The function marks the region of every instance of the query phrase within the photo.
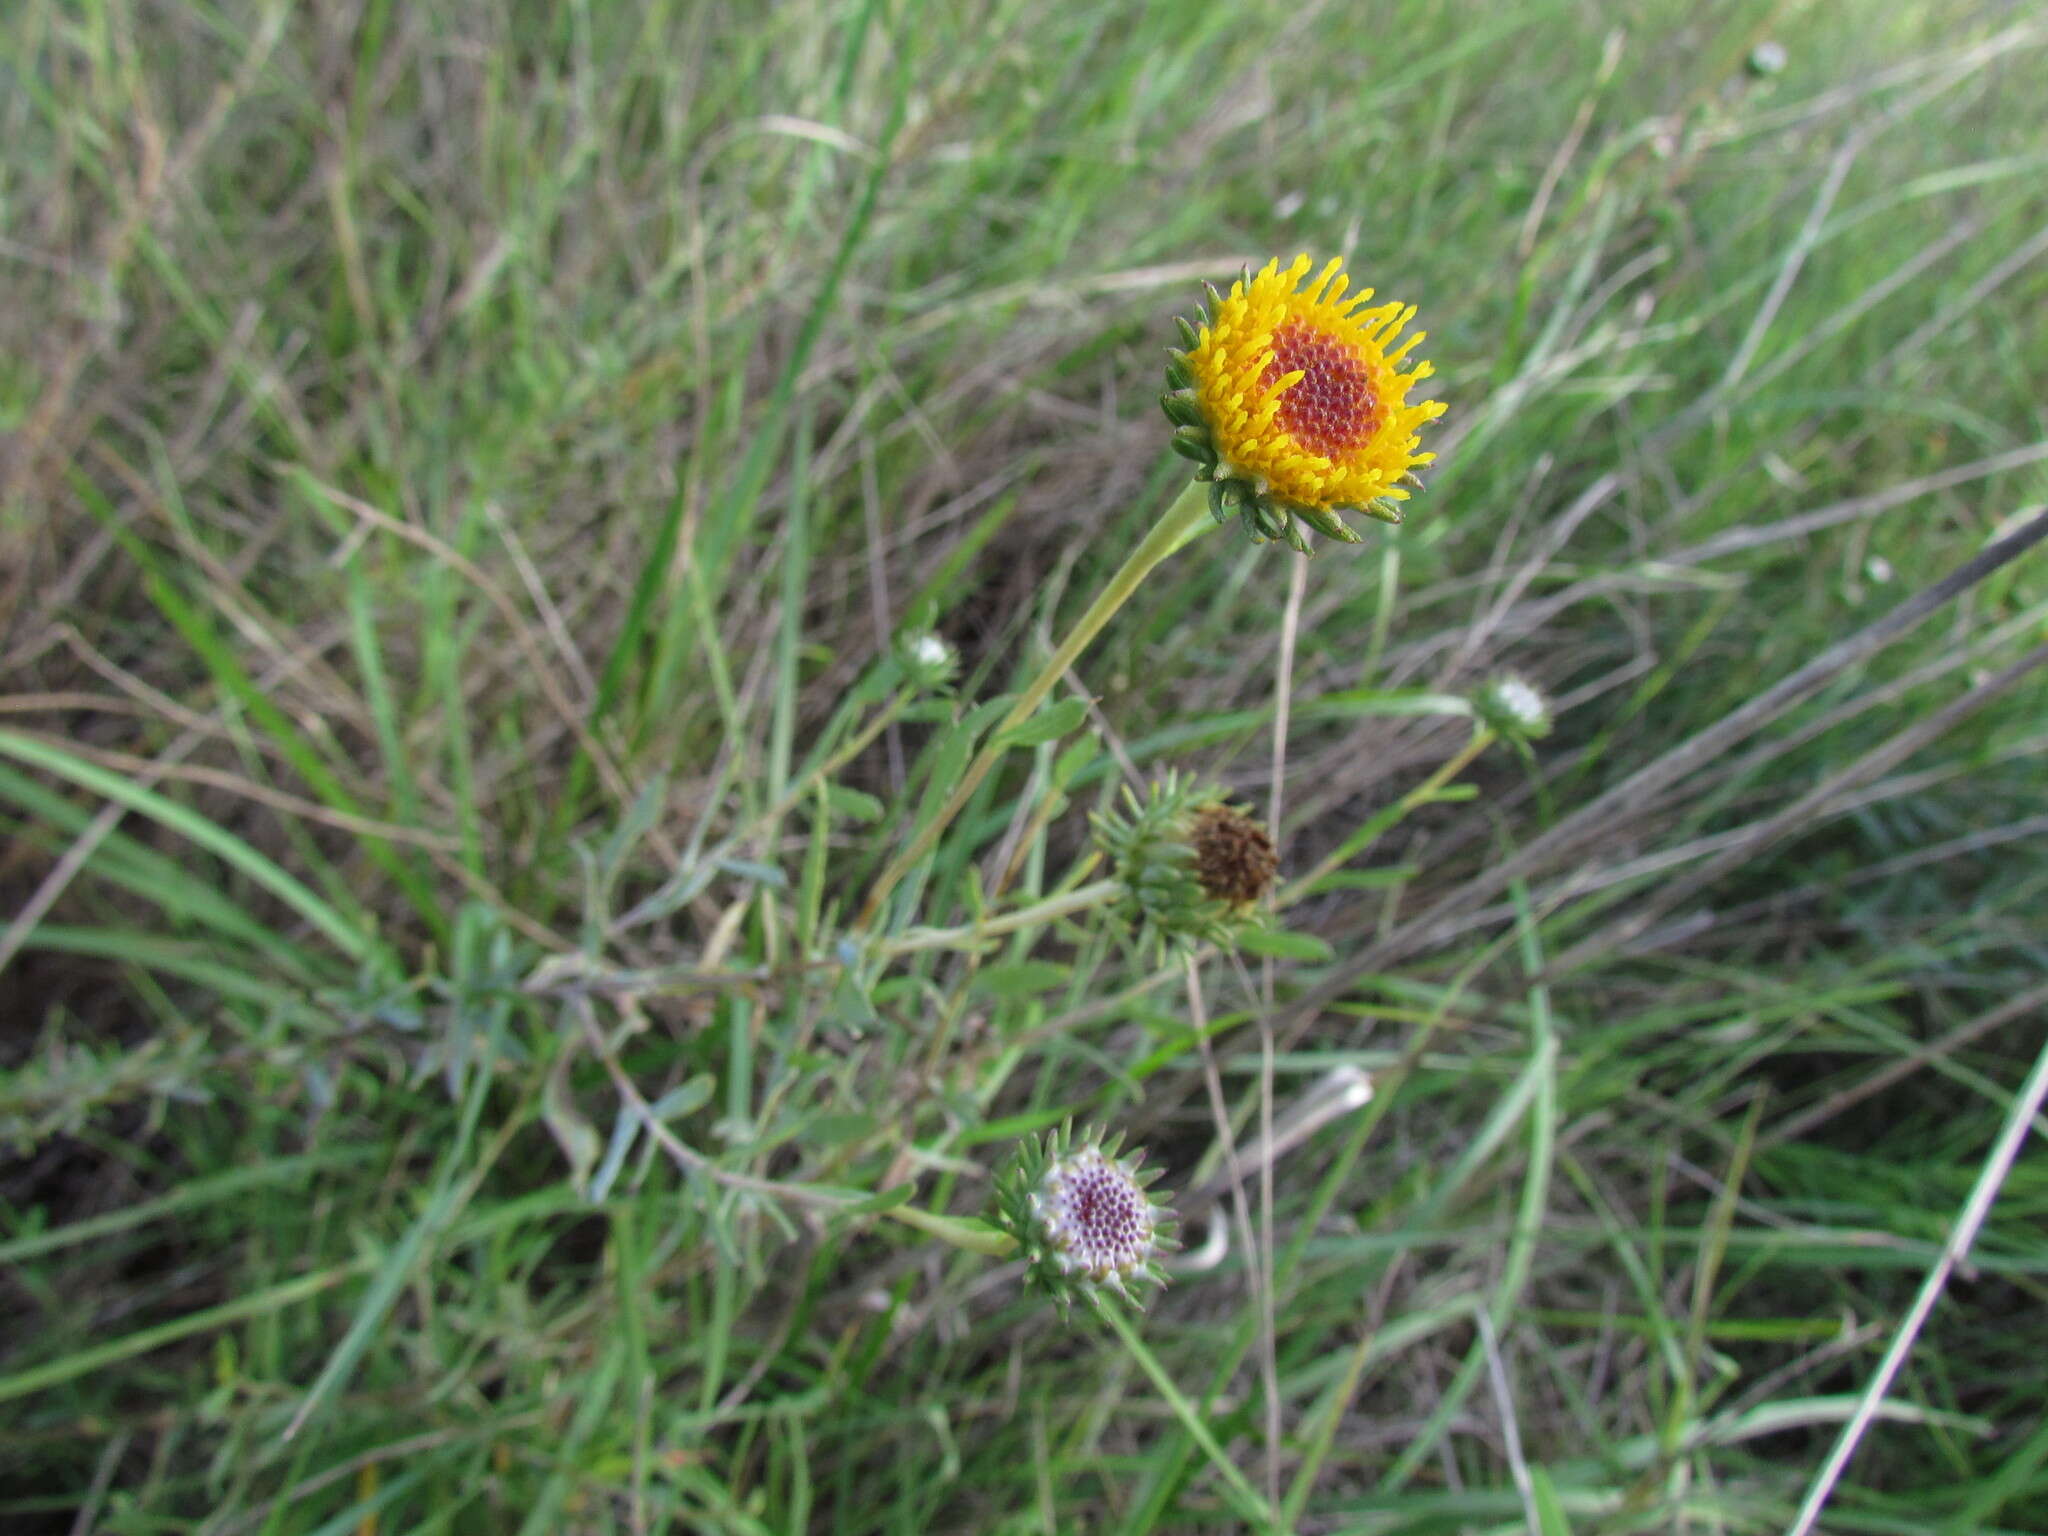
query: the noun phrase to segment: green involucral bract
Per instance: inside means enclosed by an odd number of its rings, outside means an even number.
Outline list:
[[[1171,773],[1149,787],[1143,800],[1126,788],[1124,809],[1099,812],[1090,817],[1095,839],[1123,890],[1113,908],[1134,928],[1157,940],[1162,951],[1175,944],[1228,943],[1256,914],[1257,905],[1271,889],[1279,866],[1267,829],[1227,800],[1224,791]]]
[[[1175,1214],[1148,1191],[1158,1172],[1142,1168],[1142,1152],[1117,1157],[1122,1138],[1073,1137],[1069,1127],[1021,1142],[996,1182],[994,1224],[1017,1242],[1029,1282],[1052,1296],[1064,1316],[1076,1300],[1103,1307],[1112,1293],[1119,1301],[1141,1304],[1133,1288],[1165,1285],[1167,1277],[1159,1260],[1177,1247]]]

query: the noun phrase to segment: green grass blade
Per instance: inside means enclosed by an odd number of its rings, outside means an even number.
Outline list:
[[[212,853],[289,906],[353,960],[367,961],[378,952],[375,938],[243,840],[189,810],[110,771],[12,731],[0,730],[0,753],[59,776],[161,824],[193,844]]]

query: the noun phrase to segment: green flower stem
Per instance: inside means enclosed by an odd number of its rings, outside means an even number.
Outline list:
[[[961,1249],[989,1257],[1001,1259],[1014,1257],[1018,1250],[1017,1240],[988,1222],[974,1218],[953,1217],[905,1204],[867,1212],[886,1216]],[[858,1208],[869,1204],[872,1198],[861,1190],[823,1185],[789,1185],[749,1179],[713,1169],[713,1176],[730,1185],[784,1198],[792,1203],[864,1215]]]
[[[934,949],[974,950],[987,940],[1056,920],[1113,901],[1122,891],[1122,882],[1107,878],[1046,899],[1027,907],[976,923],[943,929],[915,928],[879,946],[880,955],[892,956]]]
[[[1004,735],[1030,718],[1057,682],[1155,567],[1185,544],[1210,521],[1206,487],[1192,480],[1123,563],[993,732],[944,803],[911,843],[886,867],[869,892],[854,926],[861,931],[871,927],[891,891],[933,848],[946,827],[956,817],[1008,747]]]
[[[1367,823],[1304,876],[1289,883],[1276,897],[1275,909],[1283,909],[1308,894],[1328,875],[1363,852],[1370,844],[1420,806],[1427,803],[1498,738],[1492,729],[1481,726],[1462,748],[1402,799]]]
[[[1195,1406],[1185,1397],[1121,1311],[1112,1305],[1100,1305],[1096,1310],[1118,1335],[1124,1345],[1232,1491],[1256,1530],[1270,1531],[1276,1529],[1270,1506],[1251,1486],[1225,1452]]]
[[[1018,1247],[1016,1239],[986,1222],[975,1219],[950,1217],[908,1205],[893,1206],[883,1214],[964,1250],[994,1258],[1014,1257]]]

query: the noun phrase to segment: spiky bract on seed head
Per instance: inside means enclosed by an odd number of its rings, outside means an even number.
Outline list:
[[[1227,799],[1223,790],[1171,773],[1151,785],[1142,799],[1126,788],[1124,809],[1098,812],[1091,819],[1096,841],[1123,887],[1115,908],[1128,921],[1166,944],[1207,942],[1226,943],[1254,916],[1257,904],[1271,891],[1279,867],[1274,845],[1265,827]]]
[[[1121,1137],[1073,1136],[1069,1126],[1021,1142],[996,1181],[995,1224],[1017,1241],[1031,1282],[1052,1296],[1064,1314],[1076,1299],[1103,1306],[1109,1295],[1137,1304],[1132,1287],[1166,1284],[1161,1257],[1176,1248],[1174,1213],[1148,1191],[1158,1172],[1142,1168],[1142,1152],[1117,1157]]]

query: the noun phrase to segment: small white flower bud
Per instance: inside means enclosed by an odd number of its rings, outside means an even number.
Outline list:
[[[1503,673],[1489,680],[1474,697],[1474,708],[1482,722],[1501,736],[1526,740],[1538,739],[1548,734],[1552,724],[1548,703],[1534,686],[1516,673]]]
[[[898,655],[907,676],[914,686],[924,691],[936,691],[949,685],[953,680],[958,664],[957,652],[945,639],[931,631],[922,631],[906,637],[899,642]]]

